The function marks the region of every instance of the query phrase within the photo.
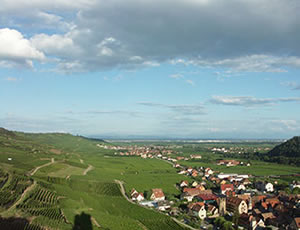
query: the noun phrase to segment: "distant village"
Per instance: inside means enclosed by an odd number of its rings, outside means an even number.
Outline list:
[[[195,167],[188,167],[178,163],[176,161],[203,158],[198,154],[192,154],[188,157],[180,156],[173,158],[169,156],[174,152],[162,146],[154,147],[132,147],[100,146],[103,148],[109,148],[120,151],[115,153],[115,155],[128,156],[139,156],[143,158],[155,158],[167,161],[172,164],[179,174],[187,176],[187,180],[180,181],[175,185],[180,192],[179,203],[168,199],[161,188],[153,188],[149,200],[145,199],[144,193],[133,188],[129,195],[132,201],[136,202],[140,205],[156,209],[169,215],[175,217],[182,217],[183,222],[189,225],[193,221],[201,223],[201,229],[214,226],[228,218],[235,223],[231,224],[237,227],[247,229],[279,229],[300,229],[300,195],[296,194],[289,194],[283,191],[276,191],[276,181],[259,180],[251,175],[231,174],[226,174],[213,170],[213,168]],[[247,167],[251,167],[250,163],[246,163],[235,160],[218,160],[215,165],[225,165],[229,167],[240,165]],[[291,190],[296,188],[300,189],[300,183],[295,181],[289,185]],[[226,151],[226,149],[212,148],[212,151]]]

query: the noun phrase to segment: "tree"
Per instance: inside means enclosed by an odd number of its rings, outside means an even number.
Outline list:
[[[300,194],[300,188],[296,187],[292,190],[292,194]]]
[[[222,229],[227,230],[232,230],[235,228],[232,227],[232,223],[230,221],[226,221],[223,225]]]
[[[239,214],[238,210],[234,210],[236,211],[234,212],[232,220],[234,224],[235,229],[238,229],[238,226],[240,214]]]

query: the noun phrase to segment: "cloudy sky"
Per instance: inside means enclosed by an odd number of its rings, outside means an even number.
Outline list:
[[[51,0],[1,0],[0,19],[0,126],[14,130],[33,132],[69,132],[75,134],[98,136],[114,136],[125,137],[129,135],[144,136],[193,138],[289,138],[300,133],[300,0],[152,0]]]

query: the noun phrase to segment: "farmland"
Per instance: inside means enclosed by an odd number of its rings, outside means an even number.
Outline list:
[[[5,132],[0,135],[1,168],[0,175],[0,213],[2,220],[0,224],[6,224],[9,218],[23,217],[19,221],[24,228],[36,230],[49,229],[70,229],[83,220],[86,225],[91,225],[95,229],[147,229],[151,230],[162,229],[180,229],[184,228],[171,218],[157,211],[151,210],[129,202],[121,194],[119,185],[116,180],[123,182],[127,196],[130,197],[130,191],[134,188],[145,195],[145,199],[149,199],[153,188],[161,188],[168,200],[178,202],[180,191],[175,185],[183,180],[192,180],[185,175],[179,175],[171,162],[153,157],[143,158],[139,156],[120,155],[121,151],[113,151],[114,144],[98,140],[58,133],[48,134],[29,134],[14,132]],[[300,172],[299,168],[294,166],[281,165],[249,159],[251,167],[241,166],[229,167],[215,164],[218,159],[226,158],[223,154],[210,150],[215,146],[230,149],[236,152],[264,150],[272,147],[276,143],[234,144],[223,144],[149,143],[128,143],[120,145],[125,146],[150,146],[150,150],[162,145],[161,149],[171,149],[167,156],[175,158],[179,156],[186,158],[193,154],[201,154],[202,158],[196,159],[180,160],[176,162],[188,167],[210,167],[217,171],[229,173],[251,174],[257,176],[280,175],[288,175]],[[105,149],[98,146],[109,146]]]
[[[148,161],[138,158],[111,157],[112,152],[108,150],[102,150],[95,146],[97,141],[65,134],[28,134],[13,132],[9,132],[0,134],[1,170],[0,180],[1,190],[1,207],[2,225],[15,216],[21,216],[24,220],[24,226],[29,229],[71,229],[75,224],[75,219],[84,214],[92,216],[91,223],[95,229],[183,229],[170,218],[164,215],[130,203],[121,195],[119,186],[114,182],[115,178],[124,181],[127,192],[133,187],[142,190],[149,190],[154,187],[161,187],[165,189],[168,196],[173,196],[177,191],[173,185],[183,177],[176,174],[175,170],[167,163],[156,160]],[[85,171],[89,166],[93,166],[84,174]],[[5,195],[10,192],[10,196]]]

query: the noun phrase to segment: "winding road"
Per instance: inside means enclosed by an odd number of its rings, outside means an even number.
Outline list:
[[[132,201],[132,200],[128,198],[125,192],[124,185],[123,187],[124,182],[114,179],[116,180],[114,181],[120,185],[120,190],[124,198],[129,202],[133,204],[137,204],[136,203]]]
[[[9,211],[10,211],[16,207],[17,205],[21,203],[26,195],[27,194],[34,189],[36,185],[36,181],[34,181],[33,184],[32,184],[24,190],[24,191],[18,200],[8,209],[3,213],[9,213]]]
[[[88,168],[84,170],[86,171],[83,172],[83,175],[85,175],[90,171],[94,169],[95,168],[91,165],[88,165]]]
[[[54,163],[55,163],[55,162],[54,158],[51,158],[51,162],[45,164],[37,167],[30,173],[28,174],[31,176],[33,176],[38,170],[42,168],[50,165]]]
[[[136,203],[132,201],[132,200],[128,198],[125,192],[124,185],[123,187],[124,182],[114,179],[116,180],[114,181],[120,185],[120,190],[124,198],[129,202],[133,204],[137,204]],[[171,217],[174,222],[175,220],[175,222],[183,227],[188,228],[192,230],[198,230],[180,221],[174,217]],[[144,206],[140,206],[154,211],[157,211],[149,208],[147,208]],[[159,212],[160,213],[166,215],[165,213]]]

